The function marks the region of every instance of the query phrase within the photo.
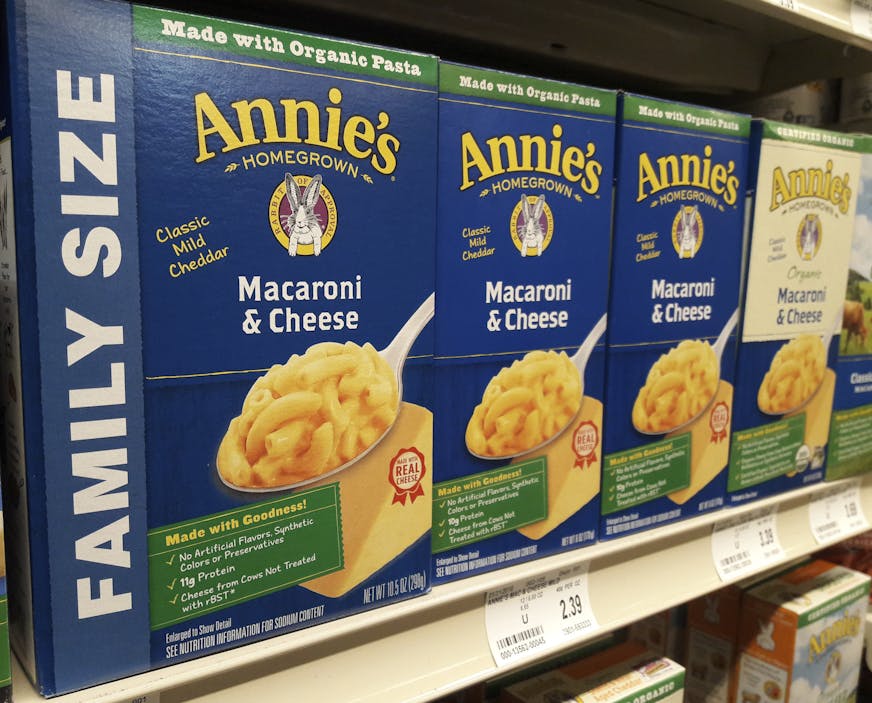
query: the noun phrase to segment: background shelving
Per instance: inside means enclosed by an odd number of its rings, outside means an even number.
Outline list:
[[[450,59],[607,86],[615,86],[722,106],[813,79],[842,77],[872,71],[872,40],[854,33],[850,0],[773,0],[544,0],[534,6],[526,0],[443,0],[437,3],[391,0],[363,3],[356,0],[262,0],[248,4],[225,0],[209,4],[208,13],[433,52]],[[818,549],[809,527],[808,502],[829,488],[820,485],[737,509],[705,516],[631,537],[437,587],[429,596],[53,699],[61,703],[195,702],[224,703],[252,700],[428,701],[494,675],[497,669],[488,647],[484,621],[485,594],[493,589],[562,567],[589,561],[590,602],[603,629],[615,628],[720,587],[711,552],[711,526],[728,516],[743,515],[767,506],[778,506],[777,526],[787,563]],[[14,679],[16,701],[27,703],[42,700],[17,666]],[[872,478],[862,480],[860,494],[866,516],[872,516]],[[158,0],[155,4],[192,11],[205,9],[189,0]]]
[[[53,699],[59,703],[128,703],[144,696],[160,694],[160,703],[237,703],[241,700],[272,701],[292,692],[296,701],[338,700],[380,703],[426,701],[496,675],[498,670],[489,649],[485,623],[485,593],[557,569],[589,561],[588,585],[591,604],[602,631],[609,631],[721,587],[712,557],[711,536],[715,522],[777,506],[777,530],[785,558],[768,569],[802,558],[819,547],[810,530],[809,502],[831,488],[832,484],[819,484],[782,496],[670,525],[637,535],[436,587],[430,595],[366,613]],[[17,703],[41,701],[18,670],[13,678]],[[872,474],[859,485],[864,514],[872,517]],[[598,633],[592,633],[566,645],[574,646]]]

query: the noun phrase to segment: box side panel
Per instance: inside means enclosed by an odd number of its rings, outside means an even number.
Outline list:
[[[40,669],[53,667],[54,683],[41,686],[46,693],[62,692],[145,669],[148,665],[148,581],[146,555],[146,512],[140,309],[130,6],[111,3],[34,1],[26,5],[28,74],[30,96],[33,174],[39,174],[39,187],[34,189],[34,230],[41,395],[45,432],[44,467],[47,554],[39,556],[50,564],[51,639],[38,635],[53,651],[54,661],[42,647],[37,658]],[[46,608],[42,598],[34,606]]]

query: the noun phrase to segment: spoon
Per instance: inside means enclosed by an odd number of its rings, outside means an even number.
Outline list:
[[[593,327],[579,348],[570,360],[578,371],[580,376],[580,398],[584,397],[584,382],[586,366],[593,350],[607,327],[607,314],[604,314]],[[557,438],[571,425],[577,413],[554,434],[539,444],[513,453],[502,455],[484,455],[474,452],[467,447],[468,452],[478,458],[489,460],[504,460],[538,451]]]
[[[378,353],[385,361],[396,377],[398,404],[402,399],[402,372],[411,347],[421,332],[434,315],[435,309],[435,293],[429,295],[402,327],[391,342]],[[399,415],[399,406],[398,411],[392,422],[376,440],[359,454],[343,464],[318,475],[309,477],[297,482],[273,486],[239,486],[228,481],[218,472],[221,481],[228,487],[238,491],[254,493],[265,493],[295,489],[321,480],[336,474],[350,467],[371,452],[384,438],[390,431]]]
[[[684,422],[673,427],[657,431],[651,431],[640,429],[634,425],[634,427],[639,433],[650,436],[661,435],[678,431],[685,428],[695,421],[709,409],[717,395],[717,388],[721,380],[720,376],[721,360],[727,342],[732,332],[738,321],[739,312],[738,307],[728,319],[721,331],[712,348],[715,356],[718,373],[718,377],[715,385],[715,391],[712,396],[703,408],[697,413]]]
[[[814,389],[805,400],[792,408],[777,412],[769,412],[758,407],[763,414],[778,417],[796,412],[804,408],[815,396],[823,384],[825,372]],[[826,358],[832,338],[837,330],[841,330],[843,315],[843,308],[841,305],[831,328],[821,336],[824,350],[825,366],[826,368]]]

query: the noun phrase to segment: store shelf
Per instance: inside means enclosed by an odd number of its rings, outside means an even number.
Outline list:
[[[217,0],[220,13],[242,19],[272,23],[290,13],[297,28],[437,53],[444,58],[599,85],[654,92],[664,97],[716,100],[727,105],[741,98],[782,89],[810,80],[872,72],[872,41],[854,32],[851,19],[851,0],[620,0],[542,0],[534,5],[525,0],[442,0],[436,4],[408,0],[383,0],[365,4],[354,0],[262,0],[242,7],[227,0]],[[191,0],[157,0],[160,4],[191,9]]]
[[[723,105],[813,79],[846,76],[872,71],[872,41],[853,32],[850,0],[576,0],[443,0],[437,3],[396,0],[361,3],[357,0],[257,0],[256,4],[217,0],[207,10],[189,0],[157,0],[154,4],[362,39],[437,53],[445,58]],[[237,703],[241,701],[426,701],[493,676],[498,670],[488,647],[484,613],[487,592],[561,568],[589,562],[589,599],[603,632],[721,587],[711,556],[711,532],[715,522],[777,506],[778,535],[786,553],[782,565],[818,549],[809,526],[808,503],[831,486],[817,485],[786,495],[439,587],[424,597],[53,699],[59,703],[128,703],[140,698],[149,703]],[[14,669],[14,693],[17,703],[42,701],[16,662]],[[864,513],[872,519],[872,474],[861,482]]]
[[[160,702],[237,703],[241,700],[274,701],[278,691],[293,692],[293,700],[370,701],[374,703],[426,701],[493,676],[498,671],[489,649],[485,623],[485,596],[489,591],[561,568],[589,562],[588,582],[590,601],[601,630],[565,644],[572,647],[602,632],[623,626],[643,617],[721,587],[712,557],[711,536],[714,523],[777,506],[777,530],[785,558],[767,569],[793,561],[818,549],[809,525],[809,502],[838,484],[822,484],[738,508],[725,510],[637,535],[436,587],[430,595],[345,619],[53,699],[58,703],[128,703],[140,697],[160,694]],[[41,700],[20,670],[15,668],[13,684],[17,703],[31,703]],[[872,517],[872,478],[869,474],[859,486],[865,516]]]

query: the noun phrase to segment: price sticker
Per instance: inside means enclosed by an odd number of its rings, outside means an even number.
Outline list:
[[[868,39],[872,39],[872,0],[852,0],[850,14],[852,31],[857,35]]]
[[[777,6],[790,11],[797,12],[801,12],[799,0],[769,0],[770,3]]]
[[[713,528],[711,543],[713,560],[718,574],[722,581],[734,580],[756,572],[783,560],[786,556],[779,539],[777,528],[777,507],[755,511],[749,514],[716,523]]]
[[[488,593],[486,597],[485,621],[490,648],[497,666],[503,666],[578,639],[600,628],[590,603],[588,592],[588,565],[586,563],[529,579]]]
[[[809,504],[809,516],[811,531],[816,541],[821,544],[839,540],[870,528],[862,507],[859,482],[853,482],[845,486],[836,487],[812,499]]]

